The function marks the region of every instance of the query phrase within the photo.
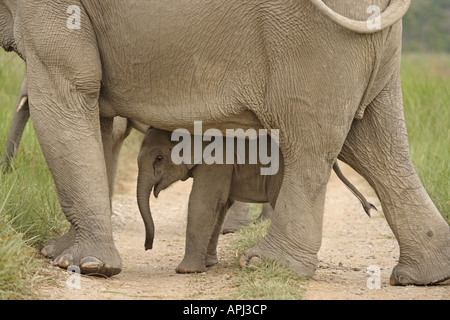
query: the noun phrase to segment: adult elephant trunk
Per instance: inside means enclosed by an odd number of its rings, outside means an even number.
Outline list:
[[[144,173],[140,173],[138,177],[137,197],[139,209],[144,222],[146,233],[145,250],[151,250],[153,246],[154,234],[154,224],[151,212],[149,203],[151,192],[155,184],[153,180],[148,178]]]
[[[389,27],[401,19],[406,13],[411,3],[411,0],[392,0],[384,12],[382,12],[380,16],[373,16],[368,19],[377,19],[380,24],[375,26],[368,21],[370,20],[358,21],[347,18],[337,13],[332,10],[320,0],[310,0],[315,7],[333,21],[339,25],[354,32],[367,34],[368,33],[374,33]]]

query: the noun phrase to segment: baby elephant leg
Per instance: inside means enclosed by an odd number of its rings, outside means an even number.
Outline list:
[[[215,227],[208,246],[205,263],[207,268],[217,264],[218,262],[217,249],[219,237],[222,232],[223,226],[229,210],[233,205],[232,201],[228,201],[220,211],[217,219]]]
[[[189,201],[188,212],[188,219],[186,235],[186,242],[185,255],[183,260],[176,269],[176,273],[200,273],[206,271],[206,254],[218,221],[220,213],[227,203],[230,189],[233,167],[226,165],[199,165],[192,171],[194,181]]]

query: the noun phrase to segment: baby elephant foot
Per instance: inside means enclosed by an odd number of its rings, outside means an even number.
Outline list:
[[[206,265],[204,261],[189,259],[183,259],[183,261],[176,267],[175,271],[179,274],[202,273],[206,271]]]
[[[68,232],[59,238],[49,241],[44,247],[41,252],[45,257],[50,259],[54,259],[62,254],[66,250],[72,246],[75,242],[76,234],[75,228],[71,227]]]
[[[81,245],[74,245],[66,250],[59,256],[55,259],[53,263],[61,268],[66,269],[72,266],[78,266],[82,274],[111,277],[120,273],[122,269],[121,259],[117,251],[114,246],[108,246],[91,250],[85,248]]]

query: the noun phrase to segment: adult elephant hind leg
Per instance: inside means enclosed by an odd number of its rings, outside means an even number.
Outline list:
[[[391,285],[424,285],[439,282],[450,278],[450,228],[436,208],[424,188],[410,160],[406,128],[404,120],[401,90],[400,78],[397,73],[387,86],[369,106],[363,119],[354,122],[341,154],[340,158],[365,177],[375,190],[381,202],[385,216],[399,243],[400,249],[400,259],[391,276]]]
[[[278,260],[286,264],[297,273],[309,277],[314,275],[318,262],[317,254],[320,248],[322,239],[322,226],[326,188],[331,173],[331,169],[345,138],[345,126],[334,126],[329,118],[330,122],[323,121],[319,126],[311,126],[316,121],[310,118],[311,114],[301,112],[301,105],[297,108],[289,108],[293,113],[284,112],[286,116],[277,124],[273,124],[274,128],[280,128],[280,151],[283,155],[285,165],[283,182],[272,218],[268,234],[258,244],[246,251],[241,259],[241,265],[251,263],[252,258],[268,258]],[[319,119],[328,119],[319,115]]]
[[[254,258],[266,258],[278,260],[287,265],[294,271],[309,278],[314,275],[318,263],[317,254],[321,245],[323,210],[326,185],[326,176],[329,170],[325,164],[321,168],[320,177],[307,177],[296,170],[290,170],[286,167],[285,177],[268,233],[258,244],[247,250],[241,260],[241,265],[248,263]]]

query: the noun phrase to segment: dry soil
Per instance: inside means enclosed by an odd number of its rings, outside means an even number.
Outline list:
[[[136,177],[136,161],[131,157],[123,156],[120,162],[120,169],[113,206],[113,221],[115,242],[123,260],[123,269],[122,273],[110,279],[87,277],[81,277],[78,289],[69,289],[67,285],[70,275],[47,262],[44,274],[54,281],[42,283],[36,289],[41,299],[60,299],[91,300],[108,299],[121,300],[134,299],[171,300],[219,299],[226,298],[234,291],[233,272],[240,267],[231,246],[235,234],[221,236],[219,251],[220,263],[202,274],[192,275],[177,275],[174,270],[184,254],[184,243],[188,198],[192,182],[179,182],[161,194],[158,199],[151,198],[152,209],[156,227],[156,236],[153,251],[144,252],[144,229],[135,199]],[[413,299],[450,299],[450,285],[423,287],[393,287],[389,285],[389,276],[399,257],[398,245],[382,214],[380,205],[373,191],[364,180],[351,169],[343,165],[344,174],[381,210],[373,213],[372,219],[366,216],[358,201],[333,174],[329,183],[326,201],[323,237],[323,244],[319,254],[320,264],[315,277],[309,281],[306,299],[323,300],[323,299],[342,300],[354,299],[363,300],[396,299],[406,300]],[[370,289],[373,277],[366,271],[373,266],[379,269],[381,279],[378,288]]]

